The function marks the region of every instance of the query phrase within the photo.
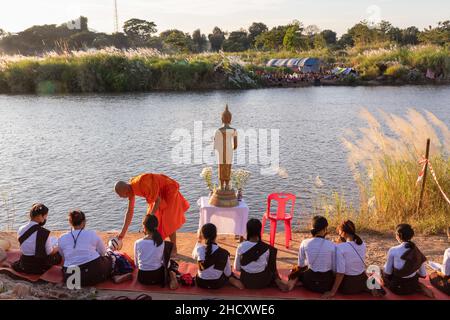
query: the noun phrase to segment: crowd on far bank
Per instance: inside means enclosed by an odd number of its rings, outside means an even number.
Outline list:
[[[192,257],[197,261],[198,271],[195,277],[179,272],[177,263],[172,258],[173,243],[165,241],[158,230],[158,218],[150,213],[144,216],[142,224],[145,235],[134,243],[134,260],[118,251],[117,243],[109,243],[107,247],[94,230],[89,230],[86,215],[80,210],[70,211],[68,218],[68,231],[57,239],[50,236],[50,231],[43,227],[49,216],[49,209],[43,204],[33,204],[29,214],[29,222],[18,229],[18,237],[22,256],[12,266],[16,271],[34,274],[42,274],[54,265],[61,265],[64,278],[67,280],[72,274],[71,267],[81,268],[81,286],[91,286],[110,279],[117,283],[132,280],[134,268],[138,268],[137,281],[145,285],[166,285],[175,290],[181,285],[195,285],[207,289],[219,289],[228,283],[239,289],[260,289],[273,286],[285,292],[295,290],[298,284],[311,291],[323,294],[322,298],[330,298],[338,293],[347,294],[361,294],[366,292],[375,296],[381,296],[386,293],[385,288],[398,295],[420,293],[433,298],[433,292],[418,279],[427,277],[426,266],[427,259],[413,241],[414,229],[408,224],[399,224],[395,230],[395,237],[399,244],[389,249],[386,261],[380,274],[368,274],[368,267],[366,263],[366,243],[358,234],[354,223],[349,220],[342,221],[336,230],[340,238],[335,242],[327,239],[328,231],[328,220],[322,216],[316,216],[311,219],[311,237],[302,241],[298,253],[298,263],[291,271],[288,280],[283,280],[280,276],[277,267],[277,249],[264,242],[261,238],[262,224],[258,219],[250,219],[246,224],[247,239],[238,245],[233,266],[230,261],[230,253],[217,244],[217,227],[210,223],[206,224],[199,230],[197,243],[193,247]],[[441,269],[428,275],[431,285],[450,295],[450,248],[445,251]],[[368,287],[368,279],[373,279],[373,288]]]

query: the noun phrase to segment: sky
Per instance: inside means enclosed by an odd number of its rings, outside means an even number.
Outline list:
[[[208,34],[216,25],[226,31],[238,30],[242,27],[246,28],[253,22],[264,22],[270,27],[282,24],[286,24],[295,19],[300,21],[306,26],[314,23],[321,29],[332,29],[341,34],[354,24],[362,20],[374,21],[387,20],[399,27],[416,26],[422,29],[438,22],[450,19],[450,0],[303,0],[117,0],[119,11],[119,25],[122,26],[124,21],[131,18],[138,18],[153,21],[157,24],[158,31],[175,28],[190,32],[198,28]],[[62,24],[81,15],[88,17],[90,29],[109,33],[114,31],[114,0],[0,0],[0,28],[10,32],[17,32],[38,24]]]

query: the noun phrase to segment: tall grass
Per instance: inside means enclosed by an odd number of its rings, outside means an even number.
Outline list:
[[[427,46],[417,46],[404,48],[358,49],[351,49],[347,51],[332,51],[328,49],[312,50],[299,52],[281,51],[250,51],[235,53],[211,53],[166,55],[152,49],[121,50],[109,48],[109,49],[68,52],[63,54],[52,52],[36,57],[12,56],[0,56],[0,93],[56,93],[101,92],[124,92],[158,90],[182,90],[205,89],[244,88],[258,87],[262,85],[254,71],[263,68],[271,58],[318,57],[324,62],[325,69],[338,65],[354,67],[361,73],[363,80],[371,80],[383,75],[393,79],[416,83],[424,80],[424,75],[428,68],[443,75],[445,79],[450,79],[450,48]]]
[[[88,52],[76,52],[61,55],[51,54],[41,57],[0,57],[0,93],[74,93],[105,92],[124,92],[158,90],[177,90],[210,89],[244,87],[252,87],[256,83],[248,80],[253,76],[249,73],[245,79],[242,75],[246,73],[246,69],[226,56],[215,54],[184,55],[166,56],[147,49],[126,51],[114,50],[103,50]]]
[[[368,126],[360,129],[356,132],[352,130],[347,131],[342,141],[348,152],[348,163],[358,186],[360,195],[359,209],[355,209],[352,205],[347,203],[344,197],[337,193],[327,200],[326,213],[334,223],[346,218],[351,218],[357,221],[360,228],[382,231],[392,230],[398,223],[410,223],[419,231],[425,233],[440,233],[450,225],[450,207],[438,189],[437,185],[429,173],[427,177],[422,209],[417,213],[420,188],[416,181],[421,168],[418,163],[419,156],[424,155],[427,137],[431,139],[430,160],[439,182],[445,192],[450,194],[450,132],[447,126],[433,114],[427,111],[422,114],[410,108],[405,117],[379,111],[382,122],[365,109],[361,113],[361,117],[367,122]]]

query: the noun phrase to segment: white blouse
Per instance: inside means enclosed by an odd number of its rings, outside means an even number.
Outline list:
[[[387,259],[386,263],[384,267],[384,272],[390,276],[393,272],[394,268],[398,270],[402,269],[406,261],[400,258],[409,249],[405,248],[406,242],[403,242],[397,246],[390,248],[387,255]],[[403,278],[410,278],[414,276],[418,273],[422,277],[426,277],[426,266],[425,268],[426,263],[423,263],[421,267],[417,271]]]
[[[92,261],[106,254],[106,249],[104,244],[100,237],[93,231],[84,229],[82,230],[76,230],[63,234],[59,239],[58,244],[60,253],[64,259],[64,267],[75,266],[79,266]],[[75,249],[74,246],[74,236],[77,240]]]
[[[449,248],[445,250],[443,261],[442,268],[441,272],[447,276],[450,276],[450,248]]]
[[[244,241],[238,247],[236,252],[236,256],[234,262],[234,270],[239,271],[242,269],[248,273],[259,273],[264,271],[268,265],[268,261],[270,253],[269,249],[265,252],[255,261],[251,262],[245,266],[241,266],[241,256],[250,249],[257,244],[256,242]]]
[[[138,269],[144,271],[152,271],[160,269],[164,264],[164,253],[165,243],[163,242],[160,246],[156,246],[153,240],[144,238],[136,241],[134,247],[134,251],[135,263]]]
[[[23,255],[28,256],[34,256],[36,249],[36,242],[37,232],[34,232],[31,236],[26,239],[20,246],[20,250]],[[53,248],[57,243],[57,238],[49,236],[45,244],[45,249],[48,256],[53,250]],[[20,227],[17,234],[18,238],[19,238],[30,228],[34,225],[37,225],[38,223],[33,221],[29,221],[28,223]]]
[[[335,271],[336,246],[334,243],[326,239],[321,238],[317,237],[307,239],[303,240],[299,248],[298,265],[302,267],[308,266],[312,271],[317,272]]]
[[[364,261],[366,256],[366,246],[364,242],[360,245],[357,244],[353,241],[350,241],[342,243],[336,245],[336,272],[339,273],[352,276],[359,275],[365,272],[366,268]]]
[[[224,273],[226,277],[231,277],[231,267],[229,257],[223,272],[214,268],[214,265],[202,271],[199,268],[198,275],[201,279],[208,280],[216,280],[220,278]],[[197,243],[193,250],[192,255],[193,259],[200,261],[205,261],[206,246],[202,244],[197,242]],[[215,243],[212,246],[212,254],[219,248]]]

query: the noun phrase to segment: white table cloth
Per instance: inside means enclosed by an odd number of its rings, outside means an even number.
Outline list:
[[[249,209],[244,200],[239,201],[239,205],[235,207],[227,208],[216,207],[209,204],[209,197],[202,197],[196,202],[200,208],[199,229],[206,223],[213,223],[217,228],[218,234],[229,234],[242,236],[246,236],[246,225],[248,218]]]

